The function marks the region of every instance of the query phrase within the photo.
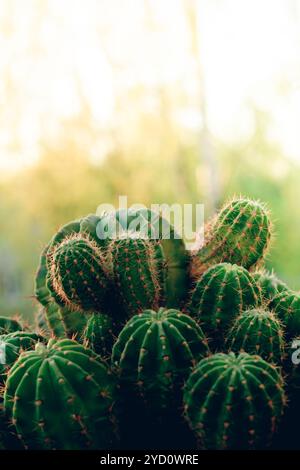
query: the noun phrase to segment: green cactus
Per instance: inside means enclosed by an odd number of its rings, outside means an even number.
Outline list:
[[[112,357],[112,362],[118,369],[122,383],[127,384],[152,407],[161,409],[168,408],[178,392],[179,387],[197,360],[207,355],[209,351],[206,339],[201,329],[194,320],[177,310],[160,308],[157,312],[150,310],[146,310],[142,313],[131,318],[121,332],[113,348]]]
[[[284,345],[283,332],[281,323],[272,312],[262,309],[251,309],[243,312],[234,322],[227,336],[227,347],[229,351],[240,352],[246,352],[252,354],[257,354],[267,361],[273,362],[282,365],[284,358]]]
[[[102,226],[108,226],[106,233],[114,228],[108,225],[113,222],[117,225],[117,234],[111,234],[111,245],[114,246],[114,240],[129,238],[134,237],[149,241],[149,247],[155,247],[155,250],[160,252],[164,265],[165,277],[165,302],[167,307],[172,308],[178,308],[186,297],[189,283],[189,275],[188,271],[189,257],[182,239],[168,221],[155,211],[146,209],[121,209],[115,212],[102,217],[101,222]],[[145,307],[151,307],[151,305],[145,305]]]
[[[107,368],[91,350],[85,348],[74,341],[66,339],[61,341],[50,340],[47,346],[37,343],[35,351],[23,352],[11,369],[7,379],[4,397],[4,408],[6,415],[10,417],[19,437],[28,449],[64,449],[68,450],[90,448],[107,449],[111,446],[114,434],[114,429],[112,413],[112,406],[114,402],[115,388],[114,379]]]
[[[38,301],[45,307],[46,311],[47,322],[51,330],[55,337],[71,337],[75,334],[80,335],[85,327],[87,320],[89,316],[80,307],[81,302],[76,293],[74,299],[67,296],[59,282],[59,275],[60,269],[64,269],[65,258],[61,259],[62,265],[55,267],[53,261],[53,256],[58,257],[62,254],[64,250],[77,250],[79,244],[84,250],[88,250],[88,258],[93,252],[94,247],[98,255],[101,251],[101,260],[102,258],[103,241],[98,239],[96,231],[100,218],[94,215],[90,215],[81,219],[68,223],[59,230],[42,252],[40,262],[35,281],[35,294]],[[85,278],[82,282],[76,278],[75,286],[76,284],[80,287],[79,298],[84,294],[83,304],[92,303],[91,299],[93,292],[86,296],[84,292],[90,288],[89,284],[84,284]],[[69,274],[69,278],[64,279],[64,283],[67,284],[66,289],[70,295],[70,277],[81,272],[78,268],[79,265],[73,264]],[[102,297],[103,293],[97,284],[97,293]],[[86,261],[84,265],[83,273],[88,272]],[[101,309],[98,304],[94,310]],[[100,276],[100,273],[96,273],[95,277]],[[73,240],[70,245],[70,247],[67,242]],[[79,258],[82,259],[82,252]],[[102,266],[100,270],[103,274]],[[88,248],[85,245],[87,242]]]
[[[269,308],[273,310],[278,317],[282,322],[285,328],[285,333],[288,339],[300,335],[300,294],[292,291],[283,291],[275,296],[269,303]]]
[[[17,331],[12,333],[11,333],[0,336],[0,341],[1,349],[3,350],[5,359],[5,363],[0,362],[0,381],[2,384],[5,380],[7,372],[11,366],[15,363],[21,353],[21,352],[34,349],[37,342],[46,342],[45,338],[38,334],[25,331]]]
[[[88,348],[89,348],[97,354],[104,358],[108,357],[111,353],[114,340],[114,331],[115,327],[113,321],[111,317],[107,315],[99,313],[95,313],[90,316],[85,328],[85,329],[81,338],[82,343]]]
[[[204,331],[215,340],[216,344],[223,339],[226,330],[234,319],[244,310],[252,306],[256,306],[261,302],[260,290],[250,273],[243,267],[226,263],[220,263],[208,269],[196,284],[191,296],[190,302],[187,308],[190,314],[202,323]]]
[[[17,319],[13,319],[2,316],[0,316],[0,335],[8,334],[14,332],[18,331],[22,331],[23,329],[22,325],[20,323]]]
[[[81,333],[86,323],[86,317],[84,312],[71,311],[68,309],[57,304],[53,296],[47,286],[48,269],[47,266],[47,253],[49,249],[49,244],[43,251],[41,256],[38,270],[36,274],[35,283],[35,290],[36,298],[45,309],[46,322],[52,334],[57,338],[70,336],[70,337],[77,333]]]
[[[103,306],[108,287],[108,271],[105,258],[99,246],[87,234],[74,234],[53,247],[48,254],[48,264],[49,268],[48,289],[54,293],[55,299],[72,311],[80,310],[87,311],[100,310]]]
[[[282,415],[286,400],[283,385],[283,379],[276,368],[258,356],[243,353],[236,355],[232,352],[228,354],[219,353],[201,360],[187,381],[184,392],[185,415],[191,427],[199,438],[199,445],[206,449],[244,449],[263,448],[269,445]]]
[[[111,241],[111,251],[114,261],[113,265],[115,281],[118,293],[124,309],[129,317],[143,311],[145,308],[157,309],[165,302],[165,292],[166,272],[163,254],[161,246],[157,241],[138,238],[134,235],[126,238]]]
[[[240,198],[234,199],[224,206],[216,217],[210,222],[206,228],[205,238],[206,238],[205,244],[194,252],[191,265],[191,274],[193,278],[197,279],[211,266],[223,262],[228,262],[240,265],[248,269],[257,265],[262,261],[269,247],[272,231],[272,226],[270,221],[268,212],[264,206],[259,202],[248,199]]]
[[[285,292],[290,290],[286,284],[282,280],[278,279],[274,272],[269,272],[263,269],[259,270],[260,271],[255,271],[252,275],[256,282],[261,287],[263,298],[267,301],[271,300],[276,295],[281,292]]]

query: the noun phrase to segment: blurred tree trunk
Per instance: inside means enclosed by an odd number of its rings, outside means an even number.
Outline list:
[[[196,75],[198,84],[198,104],[202,120],[202,125],[199,129],[199,160],[203,162],[206,169],[207,183],[205,190],[207,198],[206,207],[210,213],[215,211],[218,205],[220,199],[221,193],[220,183],[216,158],[211,135],[209,129],[207,115],[207,111],[204,74],[201,59],[198,17],[198,12],[200,1],[198,0],[185,0],[184,2],[191,39],[191,47]]]

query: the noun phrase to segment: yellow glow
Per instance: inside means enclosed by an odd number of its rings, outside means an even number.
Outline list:
[[[127,137],[135,138],[134,126],[139,119],[139,111],[157,112],[154,93],[161,85],[176,91],[173,96],[172,107],[175,120],[180,129],[196,129],[202,124],[197,100],[198,80],[190,48],[190,34],[185,10],[190,0],[41,0],[1,0],[0,16],[0,169],[12,170],[34,162],[39,157],[39,146],[41,139],[55,140],[60,131],[61,122],[79,113],[83,102],[89,107],[93,122],[98,130],[125,128]],[[300,161],[300,34],[299,3],[286,0],[197,0],[201,60],[204,78],[209,127],[213,134],[226,141],[237,140],[251,134],[253,124],[249,102],[270,113],[273,123],[270,138],[279,142],[288,156]],[[128,96],[133,88],[142,86],[141,110],[132,109]]]

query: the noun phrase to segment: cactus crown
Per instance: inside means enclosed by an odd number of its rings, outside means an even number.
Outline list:
[[[270,301],[269,306],[282,321],[285,328],[286,334],[289,338],[300,335],[300,294],[292,291],[283,291],[278,294]]]
[[[78,233],[80,234],[73,234],[65,239],[59,244],[53,246],[53,249],[48,252],[49,278],[49,286],[59,298],[64,305],[71,310],[98,310],[103,304],[104,299],[108,283],[108,273],[105,258],[100,248],[93,239],[86,234]]]
[[[34,449],[49,449],[106,448],[111,442],[113,431],[111,421],[111,410],[114,394],[114,381],[106,366],[97,359],[91,351],[71,340],[50,340],[47,347],[38,342],[34,351],[24,352],[9,372],[4,399],[4,407],[6,414],[10,416],[17,433],[27,447]],[[57,419],[58,414],[63,417],[62,421]]]
[[[192,276],[198,279],[206,269],[215,264],[222,262],[228,262],[240,265],[248,269],[262,261],[268,249],[270,243],[272,228],[268,212],[264,206],[259,202],[248,199],[240,198],[234,199],[223,207],[219,213],[208,225],[206,231],[206,241],[203,247],[196,251],[193,257],[192,268]]]
[[[226,354],[220,353],[201,360],[187,381],[184,392],[185,414],[190,425],[197,434],[203,447],[209,449],[219,449],[258,448],[268,445],[282,414],[285,401],[282,377],[274,366],[269,364],[260,357],[242,353],[238,355],[232,353]]]
[[[119,370],[121,379],[125,382],[135,386],[142,395],[149,398],[150,402],[165,406],[172,396],[171,392],[176,390],[178,383],[184,380],[196,360],[207,355],[209,351],[206,339],[201,329],[194,320],[177,310],[160,308],[158,311],[146,310],[141,314],[131,318],[121,332],[118,339],[113,348],[112,361]]]
[[[256,306],[261,300],[259,288],[248,271],[243,267],[226,263],[220,263],[208,269],[196,284],[192,294],[188,309],[192,316],[203,322],[203,328],[208,334],[212,334],[216,339],[224,333],[233,319],[249,306]]]
[[[243,351],[252,354],[259,354],[264,360],[281,364],[284,358],[284,345],[283,332],[281,323],[276,317],[274,313],[260,308],[245,311],[235,320],[231,329],[227,337],[227,345],[228,349],[236,352]]]

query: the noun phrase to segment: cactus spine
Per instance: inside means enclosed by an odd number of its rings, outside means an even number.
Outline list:
[[[61,244],[55,245],[48,255],[49,269],[50,273],[48,286],[65,306],[71,311],[78,310],[90,311],[94,310],[98,311],[103,306],[108,284],[108,271],[105,258],[100,248],[89,236],[81,234],[75,234],[64,240]]]
[[[227,337],[227,349],[236,352],[246,352],[252,354],[257,354],[267,361],[273,362],[281,365],[284,359],[284,345],[283,332],[281,323],[272,312],[261,309],[252,309],[244,312],[235,320],[231,329]]]
[[[114,340],[113,332],[114,326],[112,318],[107,315],[99,313],[95,313],[89,317],[84,331],[81,340],[85,346],[85,347],[89,348],[97,354],[104,358],[108,357],[111,353],[112,347]]]
[[[22,331],[23,328],[19,321],[17,320],[1,316],[0,317],[0,335],[3,335],[19,331]]]
[[[300,294],[296,293],[292,291],[283,291],[274,297],[269,304],[269,308],[273,309],[275,313],[279,318],[282,322],[285,328],[285,331],[288,338],[294,337],[300,335]]]
[[[267,301],[269,301],[275,297],[278,293],[283,292],[289,291],[289,289],[285,283],[279,279],[277,277],[273,272],[269,272],[263,269],[252,273],[253,277],[257,283],[261,287],[263,298]]]
[[[216,217],[210,222],[206,228],[206,240],[204,246],[194,252],[191,268],[191,273],[193,277],[197,279],[212,265],[223,262],[227,262],[240,265],[248,269],[256,265],[262,261],[268,249],[271,237],[272,228],[268,212],[264,206],[259,202],[248,199],[239,198],[233,200],[224,206]]]
[[[196,284],[191,296],[190,302],[188,306],[188,310],[192,316],[203,323],[203,328],[205,332],[218,342],[223,336],[232,321],[244,310],[251,306],[255,306],[261,301],[260,290],[249,272],[243,267],[226,263],[220,263],[208,269]]]
[[[163,255],[160,245],[155,241],[129,236],[131,237],[112,241],[111,246],[111,252],[114,259],[114,273],[116,285],[124,308],[129,316],[142,312],[145,308],[157,309],[164,300],[165,286],[165,269]]]
[[[168,407],[179,390],[179,386],[187,375],[197,360],[207,355],[209,351],[206,339],[201,329],[194,320],[177,310],[160,308],[157,312],[150,310],[146,310],[142,313],[131,318],[121,332],[118,339],[113,348],[112,361],[119,371],[121,381],[137,391],[138,395],[152,406],[162,408]]]
[[[246,449],[261,448],[269,444],[280,420],[285,403],[285,396],[283,388],[283,379],[275,367],[258,356],[254,356],[244,353],[236,355],[232,352],[228,354],[219,353],[204,359],[198,364],[186,383],[184,394],[185,412],[188,422],[199,438],[201,447],[208,449]]]
[[[111,228],[116,226],[116,236],[112,235],[111,240],[129,238],[133,236],[149,241],[149,250],[152,247],[161,252],[163,258],[165,275],[165,303],[168,308],[179,308],[186,298],[189,281],[188,267],[189,259],[184,242],[176,232],[174,228],[168,221],[155,211],[146,209],[121,209],[115,212],[102,217],[101,222],[103,226],[108,225],[107,234]]]
[[[10,417],[19,437],[25,444],[28,449],[79,449],[90,448],[105,449],[110,447],[113,437],[113,429],[111,409],[114,401],[115,386],[113,378],[106,366],[88,349],[71,340],[50,341],[47,347],[38,342],[35,351],[24,352],[9,372],[4,398],[4,407],[6,414]]]

